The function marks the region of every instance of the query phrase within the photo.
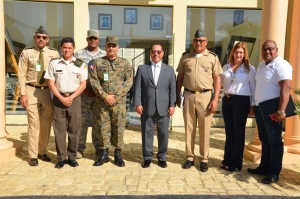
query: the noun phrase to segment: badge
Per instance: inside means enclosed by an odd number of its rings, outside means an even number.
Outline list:
[[[108,81],[109,76],[108,73],[104,73],[104,81]]]
[[[89,65],[88,68],[90,71],[93,71],[95,67],[93,66],[95,65]]]
[[[205,72],[208,72],[208,68],[205,68]]]
[[[77,74],[77,79],[81,78],[80,77],[80,74]]]
[[[35,66],[36,72],[40,72],[41,70],[41,65],[40,64],[36,64],[36,68]]]

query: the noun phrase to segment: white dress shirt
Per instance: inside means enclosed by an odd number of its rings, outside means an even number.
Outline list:
[[[248,72],[245,68],[243,63],[234,73],[231,67],[231,63],[230,63],[223,66],[223,74],[221,78],[221,82],[224,87],[223,86],[224,93],[247,96],[252,96],[251,101],[251,106],[255,106],[255,84],[256,86],[255,77],[256,73],[255,69],[251,64],[249,74]]]

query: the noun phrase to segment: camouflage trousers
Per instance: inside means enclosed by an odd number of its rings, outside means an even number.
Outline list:
[[[81,117],[82,117],[80,133],[79,138],[78,151],[82,152],[85,150],[86,146],[86,138],[89,125],[92,105],[92,103],[95,99],[96,98],[92,98],[84,94],[82,94],[81,97]],[[92,125],[92,142],[94,146],[95,150],[99,150],[100,148],[99,135],[100,133],[98,129],[96,131],[94,125]]]
[[[124,103],[118,103],[114,106],[107,106],[103,100],[98,98],[94,101],[92,106],[93,118],[93,128],[95,128],[95,131],[100,132],[100,145],[102,149],[108,148],[112,145],[116,147],[117,148],[122,148],[124,144],[123,139],[126,121],[126,104]]]

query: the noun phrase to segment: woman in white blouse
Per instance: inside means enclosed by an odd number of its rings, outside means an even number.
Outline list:
[[[254,97],[255,87],[255,76],[256,72],[254,67],[249,62],[248,50],[245,42],[238,42],[233,48],[230,53],[228,64],[223,66],[223,74],[221,78],[221,82],[223,86],[224,94],[222,101],[222,109],[225,126],[226,138],[224,152],[224,158],[220,166],[223,169],[231,171],[241,170],[243,161],[243,155],[245,139],[245,128],[248,115],[253,116],[253,107],[255,103]]]

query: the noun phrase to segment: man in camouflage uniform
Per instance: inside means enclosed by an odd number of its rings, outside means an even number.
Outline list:
[[[114,162],[117,166],[124,167],[125,164],[121,156],[121,149],[124,145],[123,140],[123,136],[126,120],[126,95],[133,83],[132,68],[128,60],[117,56],[118,48],[118,38],[113,36],[108,36],[106,39],[106,43],[105,47],[107,56],[91,61],[88,67],[90,75],[89,79],[92,87],[96,95],[96,100],[92,103],[93,121],[93,127],[95,130],[100,132],[100,138],[101,154],[99,159],[94,164],[94,166],[99,166],[109,161],[108,154],[108,149],[111,145],[115,146],[115,151]]]
[[[86,137],[88,129],[89,124],[89,120],[91,113],[91,105],[94,100],[96,95],[95,94],[90,84],[89,80],[87,80],[86,88],[83,92],[81,96],[81,113],[82,117],[81,124],[78,147],[77,158],[78,159],[82,158],[83,152],[85,150],[86,146]],[[98,46],[100,39],[99,31],[97,30],[88,30],[87,33],[87,38],[86,38],[88,45],[84,48],[80,50],[75,53],[75,57],[81,59],[88,65],[89,62],[94,59],[105,56],[105,51],[100,49]],[[99,132],[95,131],[93,127],[92,129],[92,140],[95,150],[97,154],[100,154]]]

